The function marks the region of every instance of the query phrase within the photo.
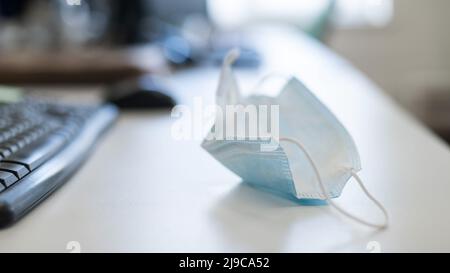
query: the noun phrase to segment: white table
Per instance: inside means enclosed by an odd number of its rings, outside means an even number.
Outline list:
[[[263,68],[258,71],[244,70],[236,72],[244,87],[252,86],[264,73],[276,71],[298,75],[329,106],[351,133],[359,149],[363,168],[360,174],[368,187],[390,212],[391,224],[387,230],[378,232],[348,220],[329,207],[304,207],[290,201],[241,184],[240,179],[227,170],[200,148],[198,140],[176,142],[171,136],[171,127],[174,121],[168,111],[123,114],[118,123],[101,143],[85,166],[63,187],[14,226],[0,231],[0,251],[45,251],[67,252],[66,247],[69,241],[78,241],[82,251],[137,252],[249,252],[356,251],[366,252],[368,243],[379,247],[381,251],[450,251],[450,212],[450,152],[447,146],[389,99],[365,77],[340,58],[316,42],[285,29],[266,29],[254,32],[252,40],[266,56]],[[180,72],[166,79],[178,93],[181,103],[189,103],[195,95],[212,102],[219,70],[210,68],[200,68]],[[379,218],[378,211],[364,197],[355,183],[349,182],[338,202],[352,211],[366,217]]]

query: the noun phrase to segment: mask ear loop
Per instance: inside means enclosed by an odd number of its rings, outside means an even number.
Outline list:
[[[219,84],[217,88],[216,95],[216,101],[219,106],[224,107],[231,104],[236,104],[240,101],[241,95],[237,81],[232,70],[232,66],[240,56],[240,51],[238,48],[234,48],[228,52],[224,58],[220,75]]]
[[[281,137],[280,140],[294,144],[303,151],[314,170],[316,176],[319,183],[320,188],[328,203],[334,208],[342,214],[351,219],[364,225],[380,229],[384,229],[388,227],[388,219],[389,219],[387,211],[381,203],[372,195],[369,192],[365,187],[360,177],[356,173],[352,168],[351,174],[355,179],[366,196],[381,210],[384,215],[385,219],[383,224],[379,224],[371,223],[363,219],[348,212],[332,201],[327,192],[324,185],[318,169],[311,156],[303,145],[294,139],[285,137]]]

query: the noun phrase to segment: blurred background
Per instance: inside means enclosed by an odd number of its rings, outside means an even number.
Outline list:
[[[75,83],[96,82],[112,84],[120,79],[128,79],[150,71],[154,73],[170,73],[174,70],[205,63],[217,65],[230,47],[237,45],[245,49],[238,65],[249,67],[258,67],[260,60],[258,52],[247,46],[239,34],[242,29],[259,24],[287,24],[323,43],[348,60],[361,70],[392,97],[443,138],[450,142],[450,38],[448,34],[450,1],[444,0],[280,0],[131,0],[0,0],[0,84],[25,85],[31,83]]]

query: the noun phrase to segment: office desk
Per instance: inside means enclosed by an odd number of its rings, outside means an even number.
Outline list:
[[[368,252],[367,247],[384,251],[450,251],[450,236],[446,235],[450,227],[450,151],[446,145],[384,95],[382,91],[347,63],[319,44],[302,36],[294,35],[288,29],[265,29],[254,32],[251,39],[265,55],[264,66],[257,71],[237,70],[238,77],[245,89],[253,86],[260,76],[273,71],[297,75],[323,100],[349,130],[359,148],[363,169],[360,174],[369,190],[384,204],[390,213],[391,225],[387,230],[378,232],[348,220],[327,206],[307,207],[247,186],[199,147],[200,140],[177,141],[172,138],[171,129],[174,122],[169,111],[131,113],[123,114],[118,123],[100,144],[84,167],[63,187],[14,226],[0,232],[0,251],[47,251],[68,252],[66,247],[70,241],[78,241],[82,251],[219,252],[237,251],[278,252],[324,251],[340,252],[351,251]],[[211,68],[199,68],[179,72],[166,80],[177,93],[181,103],[190,104],[196,95],[212,103],[219,70]],[[354,182],[349,182],[338,202],[353,212],[370,219],[380,219],[378,212],[365,198]]]

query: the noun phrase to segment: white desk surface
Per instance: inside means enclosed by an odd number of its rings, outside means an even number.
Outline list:
[[[171,136],[171,127],[174,121],[168,111],[133,113],[123,114],[118,123],[100,144],[83,168],[64,186],[14,226],[0,231],[0,251],[46,251],[67,252],[66,246],[69,241],[78,241],[83,252],[99,251],[116,252],[315,252],[366,252],[368,242],[377,241],[382,251],[450,251],[450,197],[450,150],[446,145],[403,111],[366,78],[347,63],[317,43],[287,30],[274,31],[267,29],[256,32],[252,40],[265,55],[264,67],[257,72],[249,70],[238,71],[238,76],[245,86],[252,86],[262,74],[273,71],[296,74],[330,107],[351,133],[359,149],[363,168],[360,174],[367,186],[390,212],[391,224],[387,230],[377,232],[346,219],[329,207],[304,207],[290,201],[241,184],[240,179],[228,171],[200,148],[199,141],[175,141]],[[167,79],[180,98],[180,103],[190,103],[193,96],[201,96],[212,102],[218,76],[218,69],[203,68],[182,71]],[[377,218],[379,214],[361,193],[355,183],[349,182],[338,202],[359,215]]]

